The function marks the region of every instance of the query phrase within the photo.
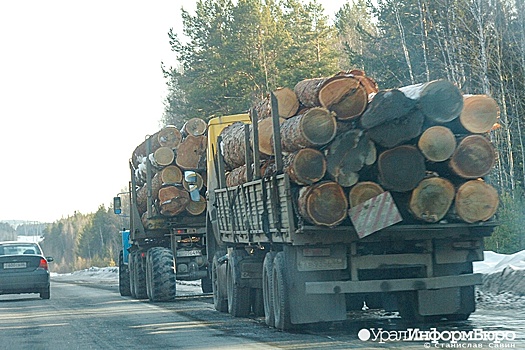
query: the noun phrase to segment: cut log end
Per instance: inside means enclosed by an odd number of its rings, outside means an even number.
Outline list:
[[[168,165],[170,166],[165,167],[160,173],[161,180],[163,184],[178,184],[182,183],[183,176],[182,175],[182,171],[177,166],[173,165]]]
[[[471,135],[466,137],[460,142],[450,160],[450,167],[454,173],[463,178],[470,179],[474,179],[482,177],[488,174],[494,166],[496,155],[494,147],[488,138],[480,135]]]
[[[168,147],[174,149],[176,149],[180,144],[182,140],[182,135],[178,129],[174,126],[167,126],[160,130],[157,136],[159,144],[164,147]]]
[[[205,134],[207,130],[207,122],[200,118],[192,118],[185,122],[185,123],[182,128],[182,132],[184,135],[201,136]]]
[[[199,201],[195,201],[191,200],[186,204],[185,210],[192,215],[196,216],[202,214],[206,209],[206,201],[204,197],[200,195]]]
[[[301,188],[298,200],[298,205],[301,216],[306,220],[316,225],[332,227],[341,223],[347,216],[348,203],[344,192],[341,186],[335,182],[328,181]]]
[[[279,117],[284,118],[289,118],[295,115],[298,110],[300,105],[297,96],[294,91],[289,88],[278,88],[273,92],[278,102],[278,111]]]
[[[312,108],[303,116],[301,124],[301,129],[305,137],[312,145],[317,146],[325,145],[333,139],[336,133],[337,124],[335,119],[329,111],[323,108]]]
[[[326,161],[324,156],[320,151],[310,148],[306,148],[298,151],[287,156],[284,161],[285,166],[285,170],[289,175],[291,180],[300,185],[309,185],[319,181],[324,177],[326,170]]]
[[[454,135],[450,129],[442,126],[433,126],[424,131],[418,142],[418,146],[425,157],[427,159],[434,162],[441,162],[450,158],[456,149],[456,140]]]
[[[364,111],[368,103],[368,95],[367,90],[360,80],[349,75],[333,78],[326,82],[319,92],[319,100],[322,106],[334,112],[339,120],[351,120],[361,115]]]
[[[490,131],[494,124],[496,124],[499,117],[500,110],[498,105],[494,99],[485,95],[464,95],[464,106],[459,118],[463,127],[470,132],[475,133],[485,133]]]
[[[443,123],[452,121],[460,115],[463,107],[463,98],[459,89],[448,80],[436,80],[426,84],[421,94],[418,105],[425,115],[437,122]]]
[[[422,180],[416,188],[412,192],[409,205],[411,213],[418,219],[426,222],[433,223],[440,221],[447,213],[451,205],[455,195],[455,189],[452,183],[446,179],[438,177],[433,177]]]
[[[378,164],[379,176],[381,184],[387,189],[398,192],[404,192],[413,190],[425,176],[426,172],[425,161],[423,156],[419,150],[415,147],[410,145],[402,145],[381,153],[378,159]]]
[[[455,201],[455,208],[456,212],[461,219],[468,223],[472,223],[481,221],[485,221],[491,218],[496,212],[499,202],[497,191],[490,185],[480,180],[470,180],[459,187],[456,194]]]
[[[364,182],[359,182],[354,185],[351,189],[349,193],[349,203],[350,207],[354,207],[384,192],[384,189],[378,184],[374,182],[368,181],[362,181]]]

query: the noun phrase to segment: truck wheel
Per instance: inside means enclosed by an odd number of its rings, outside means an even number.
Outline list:
[[[265,322],[268,326],[273,327],[275,326],[275,322],[273,304],[273,285],[272,281],[273,267],[273,261],[276,253],[271,251],[266,254],[263,264],[262,281],[262,291]]]
[[[174,259],[173,252],[169,249],[161,247],[155,247],[148,250],[147,257],[148,262],[147,266],[149,281],[148,280],[149,292],[148,294],[150,301],[159,302],[174,301],[176,297],[176,274],[174,266]]]
[[[129,270],[128,266],[124,263],[123,253],[122,249],[119,254],[119,291],[121,296],[131,296],[130,281]]]
[[[223,251],[217,251],[214,256],[212,262],[212,283],[214,306],[217,311],[222,312],[228,312],[228,304],[226,286],[226,274],[221,270],[225,269],[219,261],[226,253]]]
[[[290,313],[290,306],[288,282],[286,276],[286,270],[285,257],[283,252],[278,252],[273,260],[272,279],[273,303],[275,323],[275,328],[282,330],[288,330],[292,328]]]
[[[241,271],[240,264],[242,257],[248,254],[243,250],[234,250],[228,259],[227,274],[226,278],[227,282],[228,312],[235,317],[244,317],[249,315],[251,308],[250,288],[248,287],[241,286]]]
[[[146,299],[147,297],[145,271],[144,262],[139,251],[134,254],[134,283],[135,297],[138,299]]]
[[[134,269],[135,271],[134,260],[135,252],[131,252],[128,259],[128,267],[130,282],[130,294],[132,298],[136,298],[135,289],[135,278]]]
[[[201,279],[201,288],[203,293],[211,293],[213,290],[212,284],[212,280],[208,277],[206,277]]]
[[[48,286],[42,289],[39,294],[41,299],[50,299],[50,287],[48,284]]]
[[[151,253],[151,249],[149,249],[146,254],[145,263],[145,272],[146,288],[146,292],[147,296],[150,301],[154,301],[153,298],[152,289],[151,284],[152,278]]]

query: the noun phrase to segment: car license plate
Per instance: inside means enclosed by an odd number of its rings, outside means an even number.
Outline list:
[[[26,268],[27,266],[26,262],[18,262],[16,263],[4,263],[3,267],[5,268],[3,269],[11,269]]]

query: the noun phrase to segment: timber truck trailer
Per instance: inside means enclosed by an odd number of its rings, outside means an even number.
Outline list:
[[[152,301],[173,301],[176,297],[176,280],[201,280],[202,292],[211,293],[211,281],[208,277],[206,250],[206,214],[198,215],[182,215],[169,217],[160,215],[156,211],[152,191],[153,171],[149,158],[146,162],[146,174],[143,187],[147,189],[147,203],[146,216],[144,220],[140,214],[138,200],[138,187],[136,181],[136,169],[131,160],[129,163],[131,172],[130,193],[129,229],[121,231],[122,239],[122,248],[119,255],[119,288],[121,296],[130,296],[137,299],[148,299]],[[117,196],[114,200],[114,210],[116,214],[121,214],[121,198]],[[195,172],[185,172],[185,179],[191,187],[195,179]],[[146,148],[146,154],[151,154],[152,135],[145,140]]]
[[[464,223],[407,224],[400,222],[361,238],[352,224],[344,224],[332,228],[310,225],[299,217],[292,193],[292,187],[289,176],[281,170],[278,162],[281,158],[279,124],[274,116],[273,129],[277,174],[270,176],[247,175],[248,182],[234,187],[226,187],[223,155],[221,151],[221,130],[236,122],[251,124],[251,130],[246,128],[246,142],[257,138],[257,124],[249,113],[212,118],[208,124],[208,192],[207,247],[212,283],[214,306],[216,310],[240,317],[249,315],[264,316],[267,325],[284,330],[291,329],[303,324],[346,320],[348,310],[360,310],[365,302],[368,307],[400,312],[400,316],[412,321],[423,322],[442,320],[466,320],[475,309],[475,285],[481,284],[481,275],[473,272],[472,261],[483,261],[484,237],[491,235],[495,225],[494,221],[470,224]],[[252,145],[253,154],[246,154],[247,164],[258,164],[258,148]]]

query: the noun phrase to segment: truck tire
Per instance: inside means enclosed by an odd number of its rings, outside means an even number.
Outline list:
[[[169,249],[161,247],[153,247],[147,251],[146,268],[148,279],[148,297],[151,302],[159,302],[174,301],[176,297],[176,276],[173,252]]]
[[[282,330],[290,330],[292,327],[290,313],[290,306],[288,281],[286,275],[286,266],[284,252],[278,252],[273,260],[272,277],[272,287],[275,328]]]
[[[41,299],[50,299],[50,287],[48,284],[48,286],[42,289],[39,294]]]
[[[134,273],[133,271],[134,279],[134,284],[135,298],[140,299],[147,299],[146,281],[145,270],[145,265],[140,252],[135,252],[134,257]]]
[[[136,298],[135,289],[135,276],[134,272],[135,268],[134,263],[135,257],[135,252],[131,252],[128,259],[128,270],[130,285],[130,294],[132,298]]]
[[[273,267],[273,262],[276,252],[271,251],[266,254],[263,264],[262,277],[262,286],[263,304],[264,310],[265,322],[268,326],[273,327],[275,326],[275,321],[273,305],[273,285],[272,281]]]
[[[121,296],[131,296],[130,281],[129,271],[128,264],[127,266],[124,262],[123,254],[123,253],[122,249],[119,254],[119,291]]]
[[[250,315],[251,307],[250,288],[241,284],[241,269],[240,264],[243,257],[248,254],[243,250],[233,250],[228,259],[227,274],[227,286],[228,312],[235,317],[244,317]]]
[[[222,265],[219,261],[222,257],[226,255],[225,251],[217,251],[214,256],[212,260],[212,288],[214,304],[215,309],[220,312],[228,312],[228,304],[226,286],[226,275],[220,271],[224,268],[220,265]]]
[[[212,293],[213,290],[212,281],[209,277],[206,277],[201,279],[201,288],[203,293]]]

